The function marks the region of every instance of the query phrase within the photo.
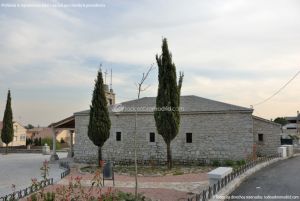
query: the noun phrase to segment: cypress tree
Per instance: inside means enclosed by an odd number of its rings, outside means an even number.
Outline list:
[[[38,140],[39,147],[40,146],[42,146],[42,141],[41,136]]]
[[[35,138],[34,140],[34,144],[35,146],[39,146],[39,142],[38,138]]]
[[[13,125],[13,117],[11,105],[11,97],[10,90],[8,90],[7,101],[5,110],[3,120],[3,126],[1,134],[1,139],[6,145],[6,155],[8,152],[8,144],[13,141],[14,134]]]
[[[109,138],[110,132],[111,123],[107,106],[107,102],[105,94],[102,73],[100,69],[98,72],[97,78],[95,81],[95,85],[93,93],[92,102],[92,103],[90,107],[90,115],[88,129],[88,136],[91,141],[97,146],[98,146],[98,162],[99,166],[102,159],[102,147],[106,140]]]
[[[172,167],[172,162],[171,147],[170,149],[171,142],[176,136],[178,134],[180,122],[180,115],[179,111],[180,101],[180,95],[181,87],[183,79],[183,75],[184,74],[180,73],[179,79],[177,84],[176,67],[172,60],[172,56],[168,48],[167,40],[165,37],[162,42],[162,53],[160,56],[156,55],[156,59],[158,67],[158,81],[159,79],[158,91],[156,101],[156,108],[169,108],[172,110],[156,110],[154,113],[155,120],[158,133],[162,136],[167,146],[167,160],[168,168],[171,169]]]

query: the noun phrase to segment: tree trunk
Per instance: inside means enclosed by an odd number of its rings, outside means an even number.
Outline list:
[[[6,152],[4,153],[8,154],[8,144],[6,144]]]
[[[168,169],[172,169],[172,157],[171,153],[170,142],[168,142],[167,145],[167,161]]]
[[[100,162],[102,159],[102,147],[99,146],[98,149],[98,162],[99,168],[101,166]]]

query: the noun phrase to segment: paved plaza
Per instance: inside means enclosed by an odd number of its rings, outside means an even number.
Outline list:
[[[164,201],[187,200],[188,196],[192,193],[198,193],[207,188],[208,184],[208,179],[206,171],[201,173],[189,173],[181,175],[149,176],[138,176],[138,192],[155,201],[159,200]],[[72,168],[71,174],[66,177],[58,182],[54,187],[48,187],[54,189],[62,185],[68,185],[71,178],[79,177],[82,178],[81,183],[83,187],[89,188],[92,184],[92,178],[95,176],[92,174],[79,172]],[[121,175],[117,173],[113,176],[115,176],[115,189],[126,192],[134,193],[135,181],[134,176]],[[108,189],[107,187],[113,187],[113,182],[106,179],[105,184],[104,191]]]
[[[36,178],[40,181],[42,178],[40,169],[42,165],[43,161],[50,159],[50,155],[34,154],[16,154],[12,153],[7,155],[0,154],[0,196],[2,196],[12,192],[11,188],[12,184],[16,185],[16,190],[25,188],[31,185],[31,178]],[[54,178],[54,182],[60,181],[60,175],[65,169],[59,168],[59,164],[50,164],[49,178]],[[67,153],[58,153],[59,157],[62,158],[67,157]]]

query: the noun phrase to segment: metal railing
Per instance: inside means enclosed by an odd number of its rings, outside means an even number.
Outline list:
[[[70,172],[71,170],[68,162],[61,162],[59,163],[60,167],[61,167],[65,169],[65,171],[61,173],[61,179],[65,177],[70,174]]]
[[[217,183],[213,185],[211,185],[206,189],[201,192],[200,193],[191,195],[187,200],[188,201],[206,201],[211,198],[215,195],[224,187],[233,180],[237,177],[251,168],[255,166],[260,163],[269,161],[275,158],[277,158],[280,156],[276,155],[274,156],[272,156],[259,158],[256,160],[251,161],[242,166],[235,170],[231,173],[223,178]]]
[[[53,185],[53,178],[51,178],[46,180],[40,181],[38,185],[33,185],[24,189],[17,191],[14,192],[10,194],[6,195],[2,197],[0,197],[0,201],[11,201],[18,200],[27,196],[44,188],[50,185]]]

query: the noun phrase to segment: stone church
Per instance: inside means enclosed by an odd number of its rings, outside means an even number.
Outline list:
[[[192,95],[190,96],[182,96],[180,109],[181,117],[181,122],[179,132],[176,138],[171,142],[172,156],[174,161],[182,162],[189,161],[194,162],[206,160],[224,160],[228,159],[235,160],[245,159],[250,156],[255,152],[259,155],[270,155],[275,154],[280,143],[281,126],[271,121],[261,118],[252,115],[253,111],[252,109],[207,99]],[[115,94],[108,96],[113,99],[109,102],[109,111],[112,124],[110,132],[110,137],[105,143],[103,147],[103,156],[104,160],[110,160],[116,162],[129,162],[134,160],[134,143],[135,109],[137,109],[137,155],[140,162],[152,160],[159,161],[163,163],[166,159],[166,146],[162,138],[157,132],[154,117],[154,111],[156,103],[156,97],[147,97],[118,104],[115,104]],[[74,113],[75,125],[75,131],[74,160],[77,162],[93,162],[97,161],[97,148],[88,137],[87,133],[89,121],[89,110]],[[111,91],[107,90],[107,93],[114,93]]]

